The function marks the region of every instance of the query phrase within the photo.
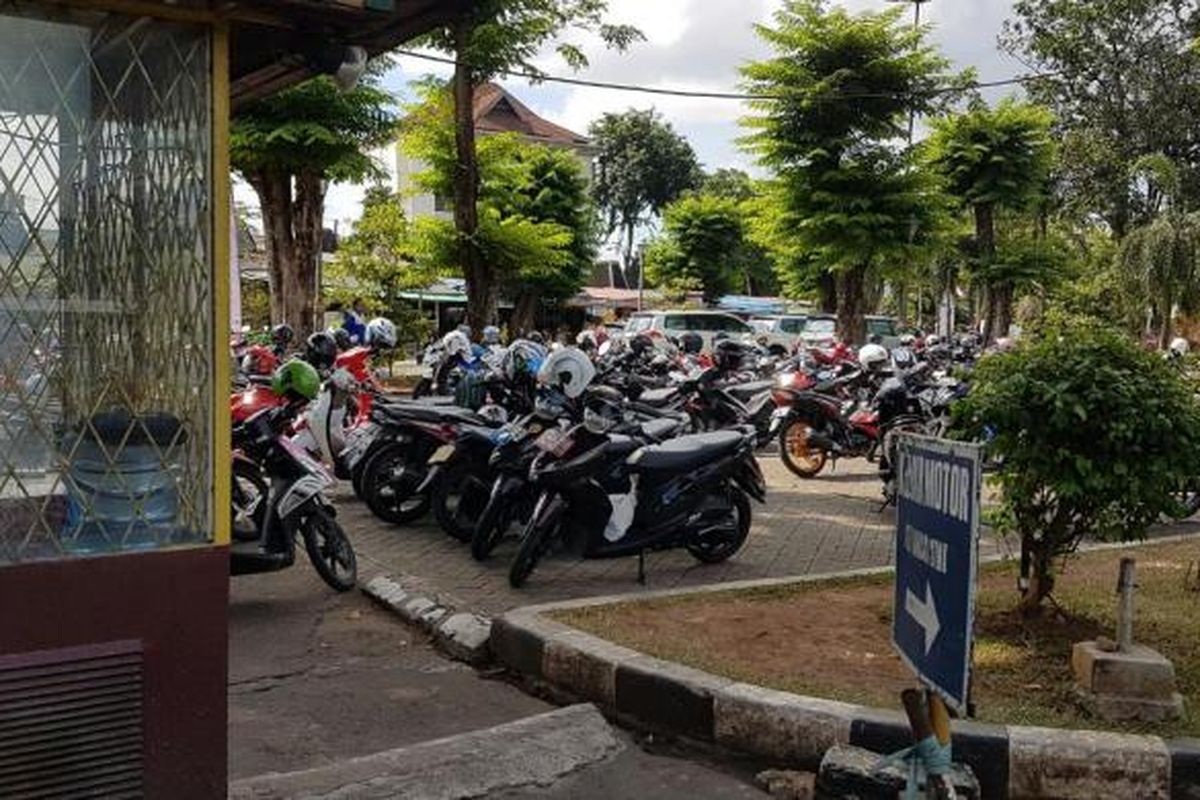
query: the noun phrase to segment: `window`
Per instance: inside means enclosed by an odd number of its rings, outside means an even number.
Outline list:
[[[781,329],[784,333],[796,335],[802,331],[805,323],[805,319],[801,317],[790,317],[782,320],[780,325]]]
[[[896,335],[894,320],[888,319],[868,319],[866,322],[867,330],[869,335],[876,335],[890,337]]]
[[[624,330],[629,334],[634,334],[650,329],[652,320],[651,317],[645,315],[639,316],[635,315],[630,317]]]
[[[722,315],[711,315],[711,319],[714,325],[714,330],[740,334],[747,333],[751,333],[752,329],[744,322],[734,317]]]
[[[836,321],[828,318],[809,318],[805,323],[803,330],[804,334],[823,335],[833,335],[836,331]]]
[[[21,18],[6,5],[0,19],[0,410],[0,564],[84,554],[159,547],[210,539],[210,533],[212,376],[209,38],[207,28],[161,22],[145,25],[135,18],[97,12],[56,12],[55,22]]]
[[[663,328],[668,331],[685,331],[691,329],[688,325],[688,318],[682,315],[666,315],[664,319]]]

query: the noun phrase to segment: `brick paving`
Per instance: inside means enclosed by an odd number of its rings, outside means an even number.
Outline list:
[[[837,470],[809,482],[796,478],[782,466],[777,455],[765,453],[759,457],[770,486],[767,505],[753,505],[753,524],[747,543],[737,555],[721,565],[701,565],[682,549],[646,555],[646,587],[637,584],[637,558],[584,561],[561,553],[546,557],[522,589],[509,588],[507,571],[517,540],[506,540],[487,563],[473,561],[466,546],[445,535],[429,515],[417,525],[400,527],[380,521],[349,494],[339,496],[340,517],[355,544],[362,583],[380,573],[406,576],[427,591],[463,607],[496,614],[518,606],[569,599],[762,578],[829,573],[887,565],[892,561],[894,509],[881,509],[880,486],[872,465],[860,460],[839,463]],[[1000,543],[985,535],[983,552],[994,553]],[[517,525],[509,533],[515,538]]]

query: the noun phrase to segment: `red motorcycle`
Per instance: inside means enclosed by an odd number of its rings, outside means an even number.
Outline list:
[[[771,432],[778,435],[782,461],[789,470],[801,478],[811,478],[821,473],[830,459],[863,457],[874,460],[881,436],[878,412],[868,406],[872,394],[869,375],[859,370],[784,373],[774,393],[777,408],[771,423]]]

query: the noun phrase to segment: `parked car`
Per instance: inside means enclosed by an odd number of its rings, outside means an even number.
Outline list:
[[[869,340],[876,336],[880,337],[878,343],[889,349],[889,350],[899,345],[900,335],[900,326],[898,321],[890,317],[875,315],[869,315],[865,317],[866,322],[867,334]]]
[[[805,325],[806,317],[802,315],[764,315],[750,318],[747,323],[755,330],[755,340],[773,353],[782,354],[790,353]]]
[[[840,340],[836,317],[829,314],[814,314],[808,316],[803,329],[800,334],[800,339],[805,347],[825,348]],[[899,343],[900,335],[900,325],[894,318],[880,315],[867,315],[865,319],[866,325],[866,334],[869,341],[878,336],[878,342],[889,349],[896,347]],[[851,345],[861,345],[865,342],[852,342]]]
[[[754,329],[734,315],[715,311],[650,311],[635,313],[629,317],[624,331],[626,336],[633,336],[639,333],[658,332],[667,337],[676,338],[690,331],[700,335],[704,342],[704,350],[711,350],[715,337],[723,333],[732,338],[750,343],[754,338]]]
[[[838,337],[836,316],[826,314],[810,314],[806,319],[804,326],[800,333],[799,340],[805,348],[825,348],[834,344]]]

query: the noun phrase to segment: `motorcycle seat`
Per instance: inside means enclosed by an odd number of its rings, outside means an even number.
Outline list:
[[[673,471],[687,471],[734,452],[747,441],[743,432],[727,430],[680,437],[662,444],[643,447],[631,456],[628,463],[636,472]]]
[[[664,387],[644,390],[638,397],[638,402],[643,403],[649,406],[661,406],[666,405],[676,398],[678,391],[675,387]]]
[[[645,421],[641,426],[641,434],[646,438],[658,442],[660,442],[670,438],[678,431],[682,424],[679,419],[670,417]]]
[[[727,386],[726,389],[730,394],[742,401],[747,401],[758,395],[769,392],[775,388],[775,383],[772,381],[754,381],[751,382]]]
[[[412,421],[434,423],[466,424],[471,425],[486,426],[486,420],[470,410],[455,406],[429,406],[421,404],[413,404],[399,405],[392,404],[381,406],[380,410],[391,419],[398,421]]]

